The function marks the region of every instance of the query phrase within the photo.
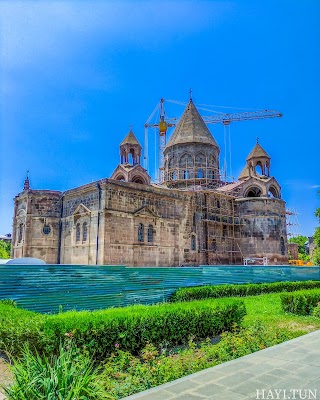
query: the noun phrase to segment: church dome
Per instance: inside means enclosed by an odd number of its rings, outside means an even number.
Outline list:
[[[192,100],[190,100],[175,130],[167,144],[166,149],[177,144],[194,143],[208,144],[214,146],[218,148],[218,145],[199,113],[194,104]]]
[[[165,161],[162,176],[162,183],[169,187],[182,188],[190,188],[200,186],[211,188],[219,185],[220,178],[219,165],[219,156],[220,150],[218,145],[196,108],[192,100],[190,100],[176,128],[166,146],[164,153],[164,157]]]

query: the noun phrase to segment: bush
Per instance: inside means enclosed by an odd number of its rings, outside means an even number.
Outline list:
[[[5,389],[8,400],[56,400],[62,399],[67,400],[79,399],[94,400],[108,398],[102,388],[97,384],[97,372],[93,370],[93,363],[86,357],[80,356],[75,348],[72,346],[67,350],[60,347],[58,356],[45,357],[41,358],[38,354],[33,354],[27,347],[23,351],[23,355],[21,360],[16,360],[13,365],[12,370],[14,377],[14,383]]]
[[[0,301],[0,350],[6,353],[9,357],[12,355],[19,356],[24,346],[27,345],[31,348],[35,348],[41,352],[45,345],[45,337],[43,332],[46,316],[33,312],[17,308],[12,301],[4,300],[6,301]]]
[[[320,290],[311,290],[309,291],[300,291],[295,293],[289,294],[281,294],[280,296],[282,309],[286,312],[289,312],[294,314],[303,315],[311,315],[314,309],[320,301]]]
[[[60,341],[71,338],[77,347],[81,348],[96,358],[101,358],[113,352],[116,346],[136,354],[149,342],[157,346],[167,343],[173,346],[185,343],[192,337],[198,340],[216,335],[232,329],[235,324],[240,324],[246,313],[244,302],[237,301],[221,306],[206,302],[197,302],[185,304],[165,304],[150,306],[132,306],[126,308],[92,312],[69,312],[53,316],[47,319],[45,326],[46,335],[52,339],[50,351],[56,351]]]
[[[116,345],[133,353],[139,352],[149,341],[160,347],[163,343],[174,345],[187,343],[191,336],[198,340],[216,335],[224,331],[231,330],[235,324],[240,324],[246,313],[245,307],[242,301],[231,302],[222,306],[218,306],[211,302],[205,301],[183,304],[165,304],[150,306],[134,306],[90,312],[68,312],[55,315],[44,315],[16,308],[10,305],[0,305],[0,349],[10,355],[19,356],[24,344],[28,345],[31,350],[35,349],[41,354],[57,354],[60,344],[72,339],[75,346],[96,357],[104,357],[112,352]]]
[[[102,384],[107,392],[115,399],[120,399],[124,397],[179,378],[216,365],[291,339],[296,336],[291,332],[267,327],[259,323],[257,323],[250,328],[242,329],[236,333],[225,333],[221,335],[221,341],[217,344],[212,344],[209,339],[198,346],[193,342],[189,342],[189,348],[182,350],[177,353],[161,354],[157,348],[151,344],[147,344],[141,353],[139,357],[135,357],[131,354],[120,349],[115,351],[107,360],[100,378]]]
[[[313,310],[313,316],[318,317],[316,318],[320,318],[320,303],[318,303],[318,304]]]
[[[209,298],[234,297],[241,297],[264,294],[282,292],[292,292],[297,290],[306,289],[320,288],[320,281],[307,281],[289,282],[284,282],[265,283],[255,284],[228,284],[216,286],[205,286],[181,288],[172,294],[170,301],[174,302],[183,301],[197,300]]]

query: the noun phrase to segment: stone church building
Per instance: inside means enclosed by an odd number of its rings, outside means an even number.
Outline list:
[[[258,142],[246,159],[245,167],[236,182],[225,182],[221,177],[219,163],[219,146],[204,122],[191,99],[164,150],[164,165],[162,169],[161,183],[155,184],[141,164],[141,146],[131,130],[120,145],[120,163],[110,177],[63,192],[48,190],[32,190],[27,177],[22,192],[15,197],[13,224],[12,257],[36,257],[52,264],[78,264],[144,266],[216,265],[242,264],[244,258],[268,258],[269,264],[287,264],[287,250],[285,203],[281,198],[281,189],[276,179],[270,175],[270,157]]]

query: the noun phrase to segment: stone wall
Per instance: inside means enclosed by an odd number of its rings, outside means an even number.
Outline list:
[[[275,264],[284,264],[288,262],[288,257],[286,229],[285,202],[279,199],[272,199],[260,197],[261,198],[240,198],[235,200],[237,204],[241,218],[241,231],[240,246],[244,257],[268,257],[270,263]]]
[[[60,192],[45,190],[35,191],[31,190],[27,190],[18,195],[15,199],[15,212],[13,222],[12,258],[23,257],[34,257],[39,258],[49,263],[54,264],[58,262],[59,232],[60,210]]]
[[[49,263],[101,265],[155,266],[234,264],[242,263],[242,257],[268,257],[271,263],[287,263],[286,225],[284,201],[278,199],[258,198],[238,198],[212,191],[185,191],[106,179],[64,192],[25,190],[15,198],[15,209],[12,257],[30,256],[40,258]],[[45,226],[50,226],[50,232],[45,234],[43,230]],[[23,230],[22,237],[19,232],[21,225]]]

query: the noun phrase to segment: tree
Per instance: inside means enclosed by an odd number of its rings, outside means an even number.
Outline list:
[[[11,248],[11,243],[0,240],[0,259],[6,259],[10,258]]]
[[[314,243],[316,246],[316,247],[313,254],[313,263],[317,265],[320,265],[320,226],[316,228],[313,238]],[[318,218],[320,223],[320,207],[316,209],[315,214]],[[320,190],[318,193],[320,194]]]
[[[308,240],[309,239],[305,236],[299,235],[300,236],[293,237],[289,239],[289,243],[294,243],[298,244],[299,248],[298,249],[298,259],[305,261],[309,261],[310,259],[309,255],[307,254],[305,245]]]

